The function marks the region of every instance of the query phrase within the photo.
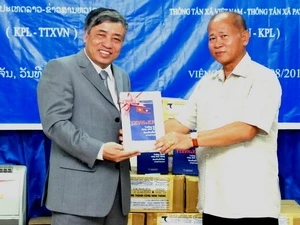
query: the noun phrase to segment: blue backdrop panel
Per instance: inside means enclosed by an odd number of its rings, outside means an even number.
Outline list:
[[[291,130],[291,131],[288,130],[284,131],[280,131],[278,138],[278,148],[279,170],[280,184],[282,197],[286,199],[297,199],[300,205],[300,172],[299,174],[300,168],[300,131]]]
[[[36,100],[36,87],[44,67],[49,59],[74,53],[83,47],[83,22],[86,15],[91,9],[100,6],[115,8],[125,15],[129,23],[129,29],[122,53],[116,62],[130,73],[133,91],[160,90],[163,97],[171,97],[188,98],[196,82],[203,76],[211,73],[220,67],[210,55],[207,46],[207,36],[206,27],[211,16],[220,11],[233,11],[243,14],[247,21],[251,37],[248,50],[252,58],[274,70],[279,78],[283,89],[282,106],[280,112],[279,122],[300,123],[300,71],[299,62],[300,4],[299,0],[289,0],[276,2],[269,0],[259,2],[255,1],[207,0],[200,1],[192,0],[180,1],[173,0],[153,2],[149,0],[135,1],[128,0],[102,1],[79,1],[71,0],[62,2],[58,1],[32,1],[24,3],[16,0],[10,0],[0,4],[0,40],[2,53],[0,57],[0,124],[19,123],[40,123]]]

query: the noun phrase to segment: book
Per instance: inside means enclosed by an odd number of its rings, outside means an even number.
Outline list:
[[[196,155],[196,149],[194,148],[189,148],[191,149],[183,150],[174,150],[173,153],[172,170],[172,174],[181,174],[186,175],[197,176],[199,175],[198,166]]]
[[[169,167],[168,154],[162,154],[159,152],[143,152],[142,154],[137,156],[137,174],[148,174],[155,173],[164,174],[168,174],[169,170]]]
[[[144,92],[121,92],[120,95],[121,117],[123,133],[123,145],[126,150],[138,150],[142,152],[151,152],[156,151],[154,146],[157,139],[161,137],[165,134],[164,127],[162,107],[162,103],[161,94],[159,91],[148,91]]]

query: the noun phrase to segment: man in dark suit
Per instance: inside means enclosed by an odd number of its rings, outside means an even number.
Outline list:
[[[124,151],[123,146],[119,144],[119,131],[121,127],[120,114],[118,102],[118,93],[122,91],[130,91],[130,82],[128,74],[112,62],[119,56],[124,40],[128,25],[124,17],[115,10],[104,8],[100,8],[90,11],[85,20],[85,48],[76,54],[49,61],[44,70],[43,75],[38,85],[38,102],[40,115],[44,133],[52,140],[49,172],[44,194],[46,207],[52,211],[52,225],[74,225],[78,224],[93,225],[127,225],[128,215],[130,208],[130,165],[129,158],[141,154],[137,151]]]

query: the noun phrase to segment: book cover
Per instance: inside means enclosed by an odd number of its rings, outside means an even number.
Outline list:
[[[123,137],[123,145],[126,150],[139,150],[142,152],[152,152],[157,150],[154,150],[155,141],[161,137],[165,134],[164,127],[162,106],[161,93],[158,91],[148,91],[144,92],[121,92],[120,95],[121,117],[122,121]]]
[[[168,174],[168,154],[161,154],[158,152],[145,152],[138,156],[137,157],[137,173],[140,174],[149,174],[153,173]]]
[[[173,152],[172,171],[173,174],[180,174],[196,176],[199,174],[198,167],[198,165],[196,157],[196,152],[195,148],[189,148],[191,149],[183,150],[174,150]]]

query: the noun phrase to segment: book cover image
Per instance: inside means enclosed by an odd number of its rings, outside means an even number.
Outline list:
[[[129,117],[130,115],[130,125],[132,137],[133,142],[134,141],[151,140],[156,140],[155,123],[154,113],[153,108],[153,101],[151,100],[142,100],[140,105],[131,107],[130,110]]]

